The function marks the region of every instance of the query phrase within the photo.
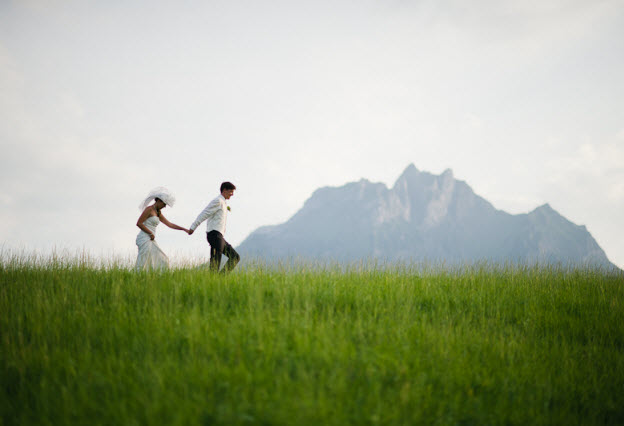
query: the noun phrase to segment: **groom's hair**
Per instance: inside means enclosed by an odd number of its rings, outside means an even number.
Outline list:
[[[220,192],[222,192],[225,190],[235,190],[236,188],[236,186],[230,182],[223,182],[220,187]]]

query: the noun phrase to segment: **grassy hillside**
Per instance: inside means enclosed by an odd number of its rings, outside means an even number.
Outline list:
[[[252,267],[224,277],[190,269],[138,274],[120,267],[97,268],[80,261],[37,264],[10,260],[0,265],[0,424],[178,424],[182,425],[245,424],[624,424],[624,276],[589,270],[564,271],[553,268],[490,267],[475,266],[453,271],[417,271],[404,266],[386,270],[325,268],[267,269]]]

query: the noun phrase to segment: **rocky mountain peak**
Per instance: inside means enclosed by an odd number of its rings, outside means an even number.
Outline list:
[[[498,262],[518,261],[594,265],[614,268],[586,228],[574,224],[563,217],[547,203],[526,214],[512,215],[496,209],[486,200],[476,194],[465,182],[455,179],[451,168],[438,175],[421,171],[410,163],[390,190],[383,183],[373,183],[364,179],[335,188],[324,187],[316,190],[300,211],[282,225],[264,227],[252,233],[241,245],[240,252],[248,255],[278,259],[287,257],[322,258],[344,261],[381,257],[386,260],[416,260],[443,261],[448,264],[484,260]]]

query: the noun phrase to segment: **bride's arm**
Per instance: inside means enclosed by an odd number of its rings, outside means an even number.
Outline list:
[[[178,225],[172,223],[167,220],[161,212],[160,219],[160,221],[170,228],[184,231],[188,233],[190,231],[189,230]]]
[[[151,207],[147,207],[142,213],[139,218],[136,225],[142,230],[149,235],[150,235],[150,239],[154,240],[155,237],[154,234],[142,223],[149,218],[152,209]]]

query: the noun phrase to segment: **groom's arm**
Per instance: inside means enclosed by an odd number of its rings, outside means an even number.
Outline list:
[[[206,208],[201,212],[193,223],[190,228],[191,233],[204,221],[213,214],[220,209],[220,204],[218,199],[217,199],[210,202]]]

